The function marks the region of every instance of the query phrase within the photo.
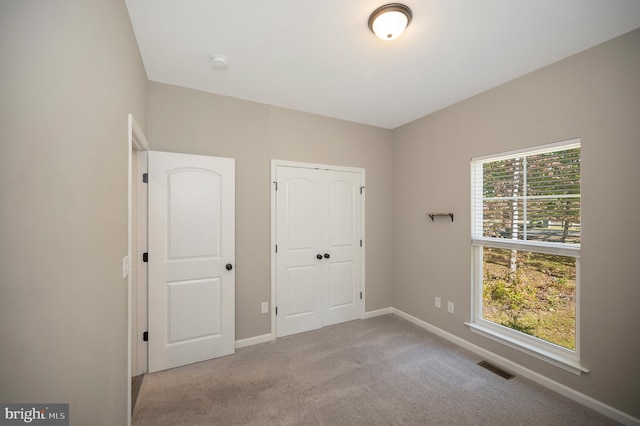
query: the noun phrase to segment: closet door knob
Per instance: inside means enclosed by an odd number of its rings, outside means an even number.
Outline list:
[[[325,253],[324,256],[324,258],[329,259],[330,257],[331,256],[327,253]]]
[[[317,254],[316,258],[319,260],[323,260],[321,259],[323,258],[321,254]]]
[[[225,269],[229,271],[233,269],[233,268],[232,264],[228,263],[227,265],[226,263]]]

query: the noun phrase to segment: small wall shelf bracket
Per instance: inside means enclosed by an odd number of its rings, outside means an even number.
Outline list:
[[[445,216],[449,216],[451,218],[451,222],[453,222],[454,218],[454,214],[452,213],[427,213],[427,214],[433,222],[435,217]]]

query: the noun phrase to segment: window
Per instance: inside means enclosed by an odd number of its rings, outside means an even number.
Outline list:
[[[579,365],[578,301],[580,245],[580,140],[573,140],[521,151],[474,159],[471,163],[473,277],[473,310],[471,330],[564,368],[577,374],[587,371]]]

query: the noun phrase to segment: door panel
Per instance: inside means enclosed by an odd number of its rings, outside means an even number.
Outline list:
[[[354,299],[354,262],[350,261],[344,262],[332,262],[329,268],[329,309],[331,309],[354,305],[355,300]]]
[[[149,152],[149,373],[230,354],[235,351],[235,271],[226,269],[227,264],[235,264],[235,163],[233,159],[160,152]]]
[[[168,298],[168,319],[169,329],[168,344],[184,342],[190,340],[211,337],[218,337],[221,333],[221,323],[219,314],[221,310],[221,279],[202,279],[167,283]],[[185,315],[185,312],[192,312],[195,314]]]
[[[307,266],[286,268],[287,273],[286,282],[288,289],[286,297],[286,304],[287,308],[285,312],[288,318],[303,315],[313,315],[316,311],[314,292],[315,274],[316,265],[309,265]]]
[[[297,177],[285,181],[283,191],[284,198],[283,203],[284,213],[286,214],[285,231],[287,236],[286,245],[287,250],[292,251],[304,251],[313,249],[314,245],[316,228],[314,222],[317,219],[315,210],[318,204],[317,196],[314,193],[317,183],[305,177]]]
[[[315,170],[294,168],[278,168],[278,190],[276,195],[278,240],[278,259],[276,271],[277,281],[277,335],[282,336],[320,328],[322,324],[322,299],[321,264],[317,258],[316,242],[321,232],[321,179]]]
[[[324,325],[330,325],[359,318],[361,310],[361,301],[360,297],[361,285],[361,260],[362,250],[360,243],[361,196],[360,191],[361,181],[359,173],[336,171],[328,171],[324,174],[326,194],[328,201],[328,246],[327,250],[330,255],[326,266],[328,270],[328,284],[329,289],[326,302],[327,310],[324,317]]]
[[[220,174],[206,170],[181,168],[167,173],[167,198],[169,213],[167,217],[168,237],[168,260],[203,257],[219,258],[221,254],[220,242],[221,216],[220,193],[222,180]]]
[[[276,332],[279,337],[359,318],[362,310],[361,292],[361,214],[360,173],[282,166],[277,166],[276,219],[277,256],[276,261],[276,304],[278,311],[276,318]]]
[[[341,179],[331,181],[328,186],[329,231],[329,245],[331,248],[340,247],[352,247],[354,243],[354,210],[356,186],[351,182]]]

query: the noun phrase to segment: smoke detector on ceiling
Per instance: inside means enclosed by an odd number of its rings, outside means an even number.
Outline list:
[[[227,69],[229,66],[229,60],[225,56],[219,55],[214,55],[212,59],[212,63],[215,68],[223,70]]]

